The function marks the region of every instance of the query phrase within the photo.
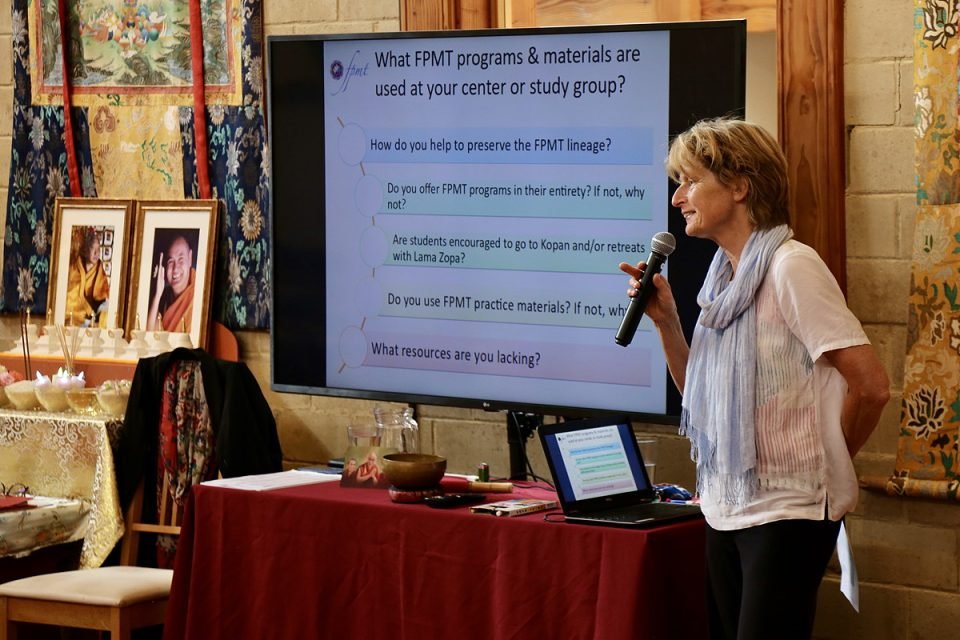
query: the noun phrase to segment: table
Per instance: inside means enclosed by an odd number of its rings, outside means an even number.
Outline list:
[[[84,537],[80,558],[80,567],[96,567],[103,563],[124,532],[123,515],[118,496],[112,447],[123,423],[122,419],[113,417],[0,409],[0,481],[7,485],[21,483],[27,486],[32,494],[45,496],[82,499],[89,504],[89,523]]]
[[[0,557],[10,557],[29,553],[52,545],[72,542],[83,538],[88,524],[89,507],[84,501],[76,499],[54,498],[35,496],[29,500],[29,508],[13,508],[0,510]]]
[[[610,640],[633,638],[706,638],[704,525],[700,518],[642,531],[545,521],[541,513],[507,519],[470,513],[468,508],[441,510],[418,504],[394,504],[383,490],[340,488],[335,482],[258,492],[196,485],[187,503],[165,627],[165,638],[182,640],[378,637],[421,639],[591,638]],[[553,493],[540,489],[516,490],[514,497],[553,497]],[[490,494],[491,501],[506,496]]]

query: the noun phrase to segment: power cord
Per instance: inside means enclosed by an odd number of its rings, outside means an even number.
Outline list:
[[[529,478],[544,483],[552,489],[554,488],[551,481],[536,474],[527,454],[526,442],[533,437],[536,431],[543,423],[543,416],[539,414],[525,413],[508,411],[508,422],[515,438],[507,438],[511,445],[511,480],[525,480]]]

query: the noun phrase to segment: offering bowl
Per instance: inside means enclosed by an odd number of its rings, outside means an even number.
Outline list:
[[[97,388],[97,399],[100,406],[106,414],[113,416],[120,416],[124,415],[129,397],[131,385],[130,380],[111,380],[103,383]]]
[[[92,387],[84,388],[70,389],[66,391],[66,396],[69,407],[76,413],[92,415],[98,413],[99,409],[99,404],[97,398],[97,389]]]
[[[394,488],[405,490],[418,490],[434,488],[438,486],[445,472],[447,464],[446,458],[429,454],[407,453],[391,453],[383,456],[383,474]]]
[[[5,387],[6,394],[11,403],[16,409],[21,410],[35,409],[40,405],[35,390],[35,382],[32,380],[22,380],[10,384]]]
[[[48,382],[44,384],[35,383],[35,390],[36,396],[40,404],[46,411],[53,412],[62,412],[68,410],[68,405],[65,388],[58,385]]]

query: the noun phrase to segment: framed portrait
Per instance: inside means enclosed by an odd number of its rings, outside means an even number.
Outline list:
[[[79,327],[120,328],[124,326],[135,207],[134,200],[82,198],[58,198],[55,204],[47,314],[47,324]]]
[[[341,476],[340,486],[347,488],[375,488],[384,489],[389,488],[390,484],[383,472],[383,454],[395,452],[396,449],[373,446],[350,446],[344,457],[344,466]]]
[[[136,206],[135,239],[132,258],[131,301],[127,311],[127,330],[163,331],[188,333],[193,346],[199,348],[206,346],[212,288],[212,277],[219,210],[218,199],[171,201],[138,201]]]

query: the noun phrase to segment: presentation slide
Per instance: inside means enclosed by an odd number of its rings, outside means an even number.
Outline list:
[[[556,441],[574,497],[578,500],[602,497],[637,490],[636,484],[618,426],[609,426],[580,431],[556,434]]]
[[[326,41],[324,97],[327,300],[353,300],[326,311],[326,386],[464,397],[464,384],[483,389],[492,399],[570,406],[578,394],[589,395],[598,407],[654,413],[665,412],[665,367],[657,335],[645,317],[630,348],[617,347],[613,339],[627,304],[627,278],[617,269],[618,262],[646,259],[652,235],[667,229],[667,180],[663,166],[668,138],[669,31],[639,31],[479,37]]]

